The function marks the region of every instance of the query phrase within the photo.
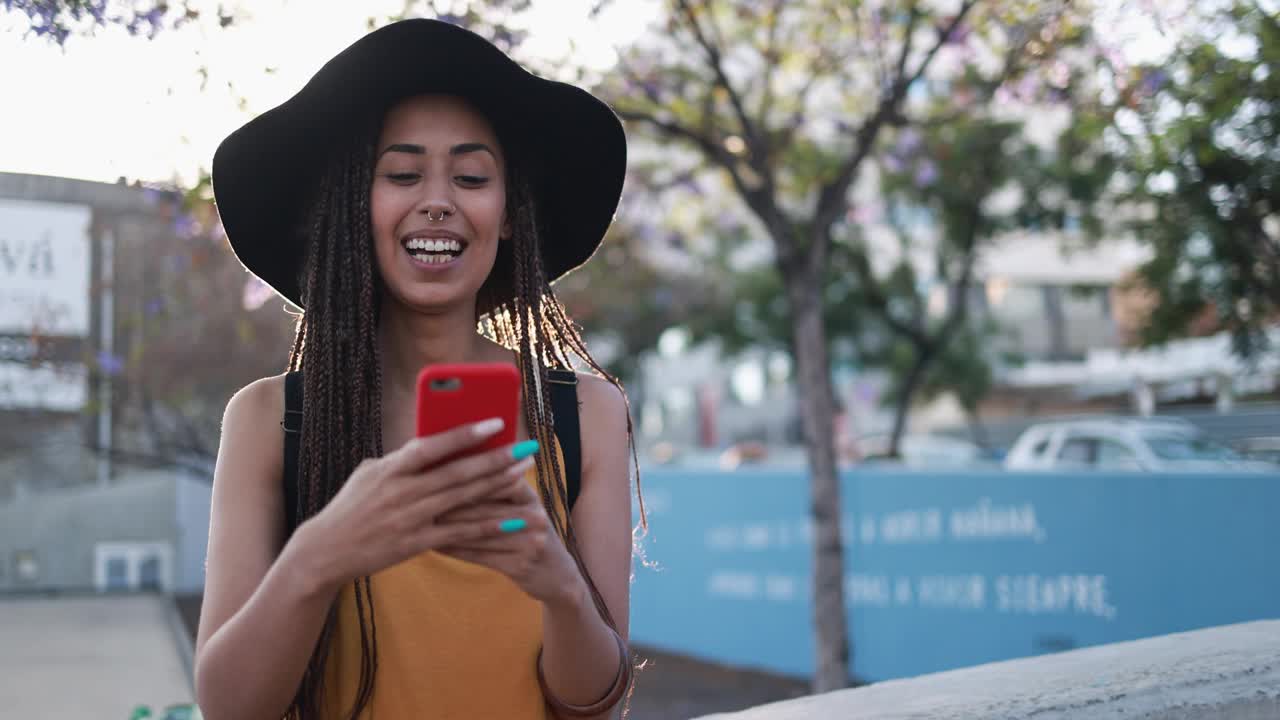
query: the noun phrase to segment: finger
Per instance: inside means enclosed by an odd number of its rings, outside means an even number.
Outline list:
[[[519,510],[525,506],[508,500],[501,496],[512,494],[507,491],[498,491],[473,503],[456,508],[440,515],[435,519],[436,524],[443,525],[488,520],[498,522],[503,519],[517,515]]]
[[[539,502],[539,498],[536,492],[522,474],[520,478],[521,482],[517,482],[504,486],[483,498],[479,501],[481,505],[494,505],[506,507],[521,507]]]
[[[539,516],[536,508],[482,506],[482,509],[465,513],[468,517],[462,520],[455,520],[453,514],[463,514],[463,509],[452,513],[446,522],[445,515],[438,519],[436,524],[444,529],[453,524],[489,523],[493,531],[485,537],[484,540],[501,539],[505,540],[545,529],[548,525],[543,518]],[[509,544],[513,547],[518,546],[520,542],[512,540]]]
[[[465,483],[469,484],[478,479],[490,476],[508,470],[515,464],[532,457],[538,449],[538,444],[535,440],[516,444],[457,459],[429,470],[424,483],[421,477],[409,478],[426,493],[432,493]]]
[[[524,533],[529,525],[526,520],[507,515],[502,518],[487,518],[445,525],[439,524],[430,524],[413,535],[411,551],[416,553],[426,550],[438,550],[445,547],[466,547],[473,543],[482,542],[494,537],[513,536]]]
[[[415,503],[414,511],[431,522],[452,510],[475,503],[496,493],[506,491],[513,485],[525,483],[524,475],[533,466],[534,458],[526,458],[497,472],[485,476],[475,477],[469,482],[459,481],[440,490],[433,490]]]
[[[506,423],[500,418],[492,418],[481,422],[463,425],[448,431],[424,437],[416,437],[411,439],[394,452],[386,456],[392,470],[398,473],[406,473],[421,469],[459,452],[472,448],[501,431]]]

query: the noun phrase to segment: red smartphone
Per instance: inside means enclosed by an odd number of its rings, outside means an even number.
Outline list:
[[[497,448],[515,443],[519,409],[520,379],[516,366],[507,363],[431,364],[420,371],[417,382],[417,433],[419,437],[443,432],[463,425],[498,417],[504,421],[504,429],[481,444],[443,460],[442,464],[467,455]]]

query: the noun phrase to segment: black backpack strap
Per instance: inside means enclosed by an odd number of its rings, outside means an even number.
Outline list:
[[[296,510],[298,490],[297,486],[299,470],[299,455],[303,413],[303,384],[301,371],[294,371],[285,374],[285,409],[281,424],[284,434],[283,483],[286,526],[286,536],[291,535],[297,523]]]
[[[571,511],[581,490],[581,451],[579,406],[577,390],[577,374],[570,370],[553,369],[548,371],[555,432],[564,458],[567,502]]]
[[[565,461],[566,492],[569,510],[573,509],[581,488],[581,446],[576,373],[564,370],[549,370],[549,376],[555,432]],[[299,452],[302,426],[303,392],[302,372],[294,371],[285,375],[285,409],[281,424],[284,434],[283,485],[287,534],[291,534],[297,523],[296,513]]]

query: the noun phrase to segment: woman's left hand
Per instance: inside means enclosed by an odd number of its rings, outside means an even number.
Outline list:
[[[437,519],[439,525],[487,520],[492,522],[492,534],[486,538],[437,549],[442,554],[496,570],[507,576],[530,596],[546,604],[579,598],[586,591],[585,582],[575,562],[554,528],[538,494],[529,483],[518,483],[513,489],[472,506],[453,511]]]

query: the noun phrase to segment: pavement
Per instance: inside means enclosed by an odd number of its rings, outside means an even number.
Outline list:
[[[13,719],[92,718],[96,720],[128,720],[138,705],[149,705],[157,715],[164,706],[193,701],[193,693],[175,635],[171,600],[158,595],[0,596],[0,716]]]
[[[60,595],[0,596],[0,717],[7,719],[80,718],[99,720],[128,720],[137,706],[149,706],[157,718],[166,706],[194,702],[188,671],[190,649],[199,612],[199,596],[121,595]],[[748,670],[736,669],[648,647],[636,647],[636,654],[647,662],[637,676],[627,720],[681,720],[710,713],[736,711],[769,702],[799,697],[809,691],[803,680]]]

